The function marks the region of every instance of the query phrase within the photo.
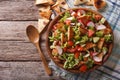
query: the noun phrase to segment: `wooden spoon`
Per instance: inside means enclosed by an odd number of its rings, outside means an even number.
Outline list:
[[[40,38],[38,30],[33,26],[31,25],[29,25],[26,30],[26,33],[29,39],[36,47],[39,53],[44,65],[44,67],[46,71],[49,76],[52,75],[52,71],[51,70],[48,66],[48,64],[43,53],[42,52],[39,46],[39,36]]]

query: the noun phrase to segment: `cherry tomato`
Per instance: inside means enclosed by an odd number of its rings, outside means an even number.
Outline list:
[[[87,64],[86,66],[85,64],[81,66],[79,70],[82,72],[86,72],[87,70]]]
[[[68,46],[73,46],[74,44],[74,42],[72,41],[68,41]]]

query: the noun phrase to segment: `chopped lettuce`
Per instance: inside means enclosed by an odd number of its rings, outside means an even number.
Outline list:
[[[106,42],[108,42],[112,40],[112,35],[110,34],[104,36]]]
[[[70,18],[70,14],[69,11],[68,11],[63,14],[65,15],[60,15],[63,17],[59,20],[62,22],[64,22],[69,16]]]
[[[104,55],[108,52],[108,48],[107,47],[103,47],[102,50],[102,51],[104,54]]]
[[[103,31],[98,31],[95,33],[97,37],[102,37],[104,33]]]
[[[52,42],[55,40],[54,36],[50,36],[49,38],[51,43]]]
[[[79,63],[79,59],[75,59],[74,56],[74,54],[68,54],[68,56],[65,62],[63,67],[66,69],[71,69],[72,68]]]
[[[94,27],[93,26],[89,26],[88,29],[93,30],[94,30]]]
[[[89,68],[93,67],[94,61],[90,58],[89,57],[87,63],[86,63],[88,68]]]
[[[89,40],[88,39],[87,35],[86,35],[82,36],[82,37],[80,41],[80,43],[85,43]]]

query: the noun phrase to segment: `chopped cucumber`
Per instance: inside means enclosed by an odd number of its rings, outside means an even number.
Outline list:
[[[106,20],[105,18],[102,18],[99,23],[104,24]]]
[[[99,41],[100,37],[93,37],[93,42],[96,43]]]

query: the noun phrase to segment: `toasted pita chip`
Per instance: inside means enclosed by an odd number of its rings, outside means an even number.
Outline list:
[[[59,2],[56,2],[52,7],[52,9],[56,11],[58,14],[61,13],[59,5]]]
[[[48,0],[49,4],[52,5],[54,4],[54,1],[52,0]]]
[[[106,2],[103,0],[93,0],[93,4],[96,9],[99,10],[105,7],[106,6]]]
[[[39,7],[39,11],[41,12],[48,11],[50,10],[50,6],[49,5],[47,6],[43,6]]]
[[[74,6],[75,5],[83,4],[87,2],[87,0],[75,0],[74,2]]]
[[[48,23],[50,21],[47,19],[38,19],[38,31],[41,32],[45,27]]]
[[[52,7],[52,9],[56,11],[58,14],[61,13],[61,12],[60,8],[67,9],[69,8],[65,0],[57,0],[56,2]]]
[[[86,5],[91,6],[93,6],[93,0],[88,0],[86,4]]]
[[[40,16],[43,18],[50,19],[52,11],[50,10],[46,11],[39,11]]]
[[[62,2],[64,3],[61,3],[60,7],[64,9],[68,9],[69,8],[66,2]]]
[[[47,0],[36,0],[35,3],[36,5],[45,4],[49,4],[49,1]]]

